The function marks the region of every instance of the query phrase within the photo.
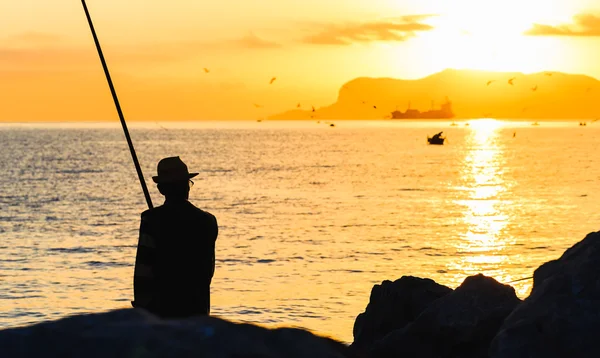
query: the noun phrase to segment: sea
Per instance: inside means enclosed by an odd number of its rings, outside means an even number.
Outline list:
[[[351,343],[354,318],[367,307],[372,286],[407,275],[427,278],[456,289],[466,277],[481,273],[513,286],[518,296],[525,299],[531,289],[533,271],[544,262],[557,258],[569,247],[600,227],[600,121],[581,126],[578,121],[505,121],[482,119],[466,121],[279,121],[131,122],[129,129],[154,205],[164,202],[151,179],[161,158],[179,155],[198,176],[189,198],[195,205],[216,215],[219,225],[216,271],[212,286],[212,314],[232,321],[257,323],[268,327],[295,326]],[[2,123],[0,129],[0,328],[15,327],[71,315],[131,307],[133,273],[140,216],[147,206],[119,121],[102,123]],[[427,145],[426,137],[441,131],[447,139],[444,145]]]

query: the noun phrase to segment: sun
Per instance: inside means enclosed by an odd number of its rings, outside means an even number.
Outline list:
[[[445,14],[449,23],[467,33],[488,38],[491,41],[496,41],[506,37],[510,37],[521,34],[529,28],[535,20],[537,8],[541,7],[542,2],[538,1],[506,0],[501,1],[469,0],[458,0],[452,2],[452,6],[448,7]]]
[[[552,67],[557,60],[556,56],[551,54],[561,53],[560,44],[554,43],[550,46],[542,39],[523,35],[535,23],[555,23],[561,10],[559,4],[549,4],[543,0],[505,0],[501,1],[479,0],[454,0],[445,5],[440,15],[431,21],[435,29],[428,39],[432,51],[443,53],[443,56],[436,56],[435,60],[441,68],[459,68],[498,71],[538,72]]]

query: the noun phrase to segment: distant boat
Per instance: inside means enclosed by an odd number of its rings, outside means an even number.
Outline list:
[[[588,124],[585,122],[579,122],[579,126],[585,126]]]
[[[335,127],[335,125],[336,124],[332,123],[331,122],[330,127]]]
[[[458,126],[458,124],[454,122],[453,123],[452,121],[451,126]]]
[[[442,133],[444,132],[440,132],[431,137],[427,136],[427,140],[430,145],[443,145],[446,138],[442,136]]]
[[[452,105],[450,101],[446,98],[446,102],[440,106],[442,107],[437,110],[433,109],[423,112],[415,109],[411,109],[409,103],[409,108],[404,112],[397,110],[391,113],[391,118],[394,119],[445,119],[454,118],[454,114],[452,111]]]
[[[470,126],[470,123],[466,122],[468,123],[465,123],[465,126]]]
[[[534,122],[533,124],[532,122],[532,126],[539,126],[539,123],[538,122]]]

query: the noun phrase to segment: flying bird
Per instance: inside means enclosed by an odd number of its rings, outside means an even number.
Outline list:
[[[263,108],[263,105],[258,104],[254,103],[254,107],[257,108]]]
[[[538,88],[538,86],[536,85],[530,89],[533,91],[536,91]]]
[[[276,77],[272,77],[270,81],[269,80],[269,84],[273,84],[276,79]]]
[[[508,84],[513,85],[514,85],[513,82],[516,78],[517,77],[512,77],[514,78],[510,78],[508,81]]]
[[[494,80],[489,80],[486,85],[488,86],[492,83],[496,81]]]
[[[591,90],[591,88],[587,88],[586,91],[586,93],[589,93]]]
[[[377,109],[376,105],[373,105],[373,108],[376,109]]]
[[[296,107],[298,108],[301,108],[301,104],[299,103],[298,102]]]
[[[203,68],[203,69],[205,73],[209,73],[211,71],[207,68]]]

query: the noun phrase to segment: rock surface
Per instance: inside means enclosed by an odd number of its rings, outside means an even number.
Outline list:
[[[518,358],[589,357],[600,357],[600,346],[596,343],[600,333],[600,232],[588,234],[585,239],[567,250],[560,259],[551,261],[539,267],[534,273],[534,286],[530,295],[506,320],[492,343],[490,358]]]
[[[408,276],[404,276],[393,282],[386,280],[380,285],[375,285],[372,290],[369,303],[364,312],[358,315],[355,322],[353,332],[354,336],[353,349],[365,349],[392,331],[402,328],[416,319],[430,303],[451,292],[451,288],[438,284],[432,280]]]
[[[492,278],[481,275],[475,275],[467,278],[457,289],[430,303],[414,321],[403,328],[395,330],[373,345],[371,351],[372,356],[377,358],[396,357],[417,357],[421,358],[434,357],[474,357],[486,357],[490,343],[505,319],[520,302],[511,286],[501,284]]]
[[[26,327],[0,330],[1,357],[26,358],[31,357],[58,358],[79,357],[144,358],[157,357],[263,358],[293,357],[333,358],[354,357],[346,346],[332,339],[317,336],[307,331],[291,328],[269,329],[249,324],[237,324],[213,317],[200,317],[183,320],[168,321],[159,319],[148,313],[135,309],[126,309],[101,313],[68,317],[57,321],[42,323]]]

